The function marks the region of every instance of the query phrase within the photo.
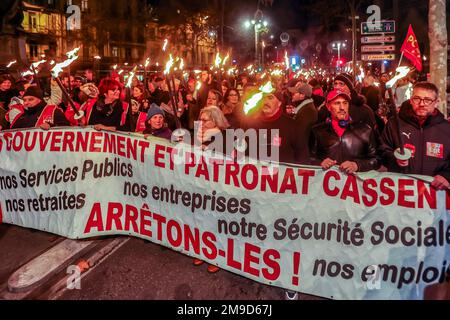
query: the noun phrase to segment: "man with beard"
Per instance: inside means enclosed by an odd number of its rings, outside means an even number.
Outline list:
[[[23,98],[23,108],[15,114],[14,118],[10,119],[11,129],[39,127],[47,131],[50,127],[59,126],[69,126],[70,124],[61,109],[55,105],[48,105],[44,100],[42,91],[35,86],[30,86],[25,92]]]

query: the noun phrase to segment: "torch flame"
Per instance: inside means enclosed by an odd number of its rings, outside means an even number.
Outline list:
[[[284,55],[285,61],[286,70],[288,70],[290,68],[289,59],[287,53],[287,51],[285,51],[285,57]]]
[[[59,74],[64,70],[62,69],[68,66],[76,60],[78,59],[78,56],[72,56],[72,57],[62,62],[57,64],[52,68],[51,72],[53,77],[56,78],[57,78]]]
[[[117,73],[120,75],[125,71],[122,69]]]
[[[215,62],[215,67],[218,68],[219,68],[222,61],[221,56],[220,58],[220,54],[219,51],[216,55]]]
[[[46,60],[43,60],[36,62],[32,64],[33,68],[36,68],[41,64],[46,62]]]
[[[66,56],[70,59],[76,56],[80,49],[79,47],[74,49],[73,50],[66,53]]]
[[[200,90],[202,85],[201,81],[198,81],[196,87],[196,91]]]
[[[129,74],[129,76],[127,80],[127,82],[125,86],[127,88],[131,88],[132,82],[133,77],[134,79],[135,73],[136,72],[132,71]]]
[[[148,66],[150,62],[150,58],[147,58],[145,63],[145,67],[149,67]]]
[[[228,61],[229,57],[229,54],[227,54],[223,60],[222,63],[223,66],[225,66],[227,61]]]
[[[115,71],[117,69],[118,65],[117,64],[112,67]]]
[[[168,39],[166,39],[164,40],[163,49],[162,47],[163,52],[165,52],[168,44]]]
[[[34,75],[34,73],[32,71],[28,70],[26,71],[21,73],[21,76],[24,77]]]
[[[170,69],[171,69],[174,63],[174,61],[171,53],[169,56],[169,60],[166,64],[166,67],[164,71],[164,74],[168,74],[170,73]]]
[[[10,61],[7,66],[7,68],[10,68],[13,64],[17,63],[17,60],[12,60],[14,61]]]
[[[180,70],[183,70],[184,68],[184,60],[182,57],[180,60],[180,65],[179,66]]]
[[[405,66],[401,66],[396,69],[396,74],[391,80],[386,83],[386,88],[392,88],[397,82],[399,80],[405,77],[409,74],[410,70],[410,68]]]
[[[275,91],[270,80],[265,85],[260,87],[258,91],[261,91],[255,94],[246,101],[244,105],[244,112],[246,115],[252,110],[257,107],[257,106],[263,98],[265,94],[269,94]]]

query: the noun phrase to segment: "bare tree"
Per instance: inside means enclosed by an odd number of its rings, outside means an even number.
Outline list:
[[[429,29],[430,51],[430,71],[431,77],[430,81],[438,86],[440,94],[440,99],[439,110],[445,115],[447,115],[446,99],[447,79],[447,43],[448,39],[447,35],[446,16],[446,0],[429,0]]]

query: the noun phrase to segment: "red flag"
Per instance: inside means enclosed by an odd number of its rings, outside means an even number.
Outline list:
[[[400,52],[402,52],[405,57],[410,60],[417,69],[418,71],[422,71],[422,59],[417,39],[412,28],[411,24],[410,24],[406,38],[401,48]]]

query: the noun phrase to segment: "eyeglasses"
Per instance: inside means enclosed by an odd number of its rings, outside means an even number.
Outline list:
[[[420,105],[422,102],[423,100],[423,104],[426,106],[429,106],[433,104],[437,99],[425,98],[422,99],[422,98],[416,96],[412,98],[412,102],[416,105]]]

